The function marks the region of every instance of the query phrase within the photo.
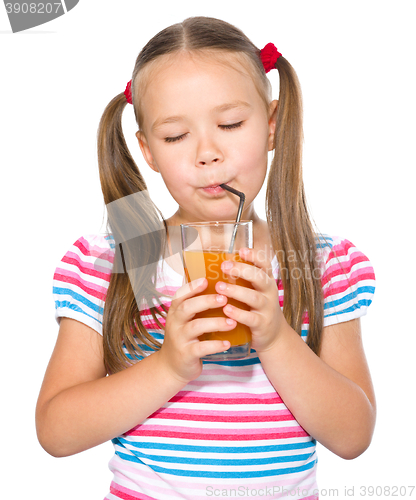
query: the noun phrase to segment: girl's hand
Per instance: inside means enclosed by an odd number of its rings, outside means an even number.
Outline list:
[[[279,336],[280,329],[286,321],[279,305],[278,288],[272,273],[271,263],[269,259],[264,259],[264,252],[246,248],[240,250],[239,254],[242,259],[253,263],[255,266],[235,261],[225,261],[222,265],[222,270],[225,274],[229,274],[234,278],[238,277],[251,282],[254,290],[237,285],[220,282],[216,283],[216,292],[244,303],[250,307],[250,311],[246,311],[227,304],[223,309],[224,313],[229,317],[249,327],[252,333],[252,347],[258,352],[265,351],[271,348]]]
[[[213,341],[201,341],[197,338],[204,333],[215,331],[229,331],[236,327],[236,320],[225,318],[203,318],[193,319],[196,313],[223,306],[227,303],[227,298],[221,294],[219,295],[213,294],[194,296],[208,287],[208,281],[203,278],[184,285],[176,292],[168,312],[166,320],[164,341],[160,350],[159,355],[174,377],[186,383],[198,377],[202,370],[202,364],[201,357],[226,350],[230,347],[230,342],[217,340]]]

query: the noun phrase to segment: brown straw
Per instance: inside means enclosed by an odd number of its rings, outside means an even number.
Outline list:
[[[237,229],[238,229],[238,225],[237,225],[240,221],[243,208],[245,200],[245,194],[236,190],[233,188],[225,184],[221,184],[220,187],[240,197],[240,201],[236,219],[234,227],[230,245],[228,253],[233,253]]]

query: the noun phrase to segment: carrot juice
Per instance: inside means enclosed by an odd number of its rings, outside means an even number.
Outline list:
[[[226,260],[230,260],[238,262],[243,262],[252,265],[252,263],[242,260],[238,253],[229,253],[225,251],[205,251],[185,250],[183,253],[185,274],[187,281],[190,282],[202,277],[206,277],[208,281],[208,287],[199,295],[216,294],[215,285],[218,281],[222,281],[226,283],[235,284],[248,288],[254,289],[250,282],[241,278],[235,278],[228,274],[224,274],[221,269],[222,262]],[[251,343],[251,332],[249,327],[243,324],[237,323],[236,327],[232,330],[228,331],[218,331],[205,333],[198,338],[201,340],[226,340],[230,341],[232,347]],[[227,317],[224,313],[223,306],[218,308],[206,310],[196,314],[194,318]],[[246,304],[231,298],[227,298],[227,303],[244,310],[251,310]]]

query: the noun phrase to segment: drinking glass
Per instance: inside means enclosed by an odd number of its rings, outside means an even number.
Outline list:
[[[224,274],[221,269],[222,262],[227,260],[252,264],[240,258],[238,252],[241,247],[253,248],[253,232],[252,221],[224,221],[218,222],[212,222],[181,224],[181,234],[183,258],[186,279],[188,283],[197,279],[205,277],[208,281],[208,286],[200,295],[217,294],[215,286],[218,281],[234,284],[253,289],[251,282],[239,277],[234,277],[230,274]],[[199,340],[230,340],[231,346],[228,350],[206,356],[202,359],[212,361],[243,359],[249,355],[251,346],[251,332],[249,327],[243,324],[238,323],[233,330],[208,332],[200,336]],[[226,317],[221,306],[220,308],[210,309],[196,314],[195,318]],[[248,311],[248,305],[229,297],[227,303]]]

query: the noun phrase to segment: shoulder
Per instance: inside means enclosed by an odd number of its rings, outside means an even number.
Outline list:
[[[112,236],[107,234],[83,235],[73,243],[57,265],[53,278],[53,292],[55,303],[57,322],[62,317],[69,317],[85,323],[101,333],[103,307],[112,272],[114,259],[114,241]]]
[[[82,236],[73,243],[63,257],[60,263],[73,265],[79,269],[88,272],[88,270],[111,274],[111,271],[114,259],[114,240],[112,236],[107,234],[92,234]]]
[[[324,322],[325,326],[354,319],[364,315],[372,301],[375,290],[375,275],[373,267],[368,257],[349,240],[339,236],[331,236],[322,234],[317,237],[318,260],[320,264],[324,302]]]
[[[349,240],[339,236],[331,236],[324,234],[319,234],[316,239],[318,259],[322,267],[324,284],[334,277],[342,274],[347,275],[353,273],[362,275],[370,272],[372,278],[375,278],[373,268],[368,257]]]

